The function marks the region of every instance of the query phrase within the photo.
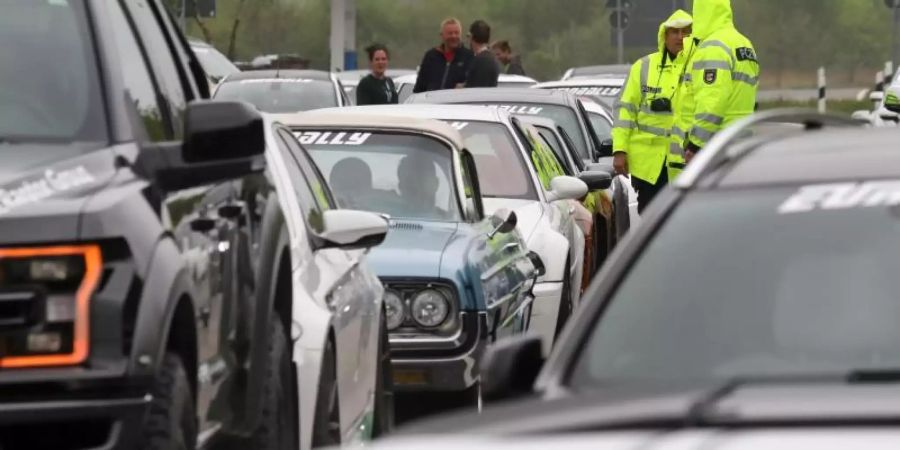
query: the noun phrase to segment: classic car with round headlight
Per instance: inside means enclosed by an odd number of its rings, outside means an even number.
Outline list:
[[[390,216],[390,231],[384,243],[370,252],[369,261],[384,284],[386,324],[390,334],[395,389],[398,393],[419,392],[412,407],[421,405],[424,393],[436,393],[435,405],[476,405],[480,397],[479,358],[488,344],[503,337],[523,333],[527,328],[533,299],[531,291],[542,264],[536,255],[530,254],[516,227],[516,214],[502,209],[486,216],[474,161],[457,129],[438,121],[323,111],[325,112],[279,116],[279,121],[290,127],[326,178],[340,207],[378,212]],[[399,396],[397,415],[401,418],[413,415],[404,406],[404,395]]]

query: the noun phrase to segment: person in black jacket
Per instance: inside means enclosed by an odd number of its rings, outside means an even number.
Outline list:
[[[370,63],[371,73],[365,77],[360,81],[356,90],[356,105],[363,105],[398,104],[398,96],[396,88],[392,79],[386,76],[389,58],[389,52],[387,48],[380,44],[373,44],[366,49]]]
[[[492,48],[496,57],[503,67],[502,72],[503,73],[511,75],[520,75],[525,76],[526,74],[521,62],[521,56],[513,54],[512,49],[508,41],[503,40],[493,43]]]
[[[475,55],[467,76],[466,87],[472,88],[479,87],[497,87],[500,73],[500,66],[494,54],[491,50],[489,45],[491,28],[484,20],[477,20],[470,25],[469,37],[471,47]]]
[[[441,33],[442,45],[429,49],[425,54],[420,65],[416,83],[413,90],[414,93],[461,87],[466,83],[466,78],[473,57],[473,53],[461,45],[461,23],[456,18],[445,19],[441,26]]]

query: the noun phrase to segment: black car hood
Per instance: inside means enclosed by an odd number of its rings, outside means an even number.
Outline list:
[[[33,144],[17,145],[0,144],[0,245],[6,246],[19,244],[78,241],[80,213],[86,201],[112,179],[116,172],[115,153],[109,148],[87,151],[72,146]]]

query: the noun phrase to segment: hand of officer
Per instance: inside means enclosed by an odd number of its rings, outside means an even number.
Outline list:
[[[690,163],[692,159],[695,155],[695,153],[694,151],[686,150],[685,153],[685,163],[688,164]]]
[[[614,155],[614,159],[613,164],[616,175],[628,175],[629,172],[627,158],[627,154],[623,152],[615,152]]]

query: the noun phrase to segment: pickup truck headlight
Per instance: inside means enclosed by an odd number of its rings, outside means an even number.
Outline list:
[[[384,297],[386,320],[386,326],[393,335],[411,339],[422,338],[440,338],[452,336],[460,330],[460,307],[456,291],[451,283],[437,280],[382,280],[385,287]]]
[[[440,326],[448,317],[450,308],[449,300],[439,291],[432,289],[426,289],[417,293],[413,298],[411,305],[411,314],[414,321],[419,325],[425,328],[432,328]]]
[[[399,293],[392,290],[387,290],[384,297],[386,318],[386,326],[389,331],[396,329],[404,322],[406,313],[404,303]]]
[[[100,281],[102,262],[100,247],[95,245],[66,246],[0,249],[0,368],[44,367],[81,364],[87,357],[89,350],[89,326],[90,300]]]

